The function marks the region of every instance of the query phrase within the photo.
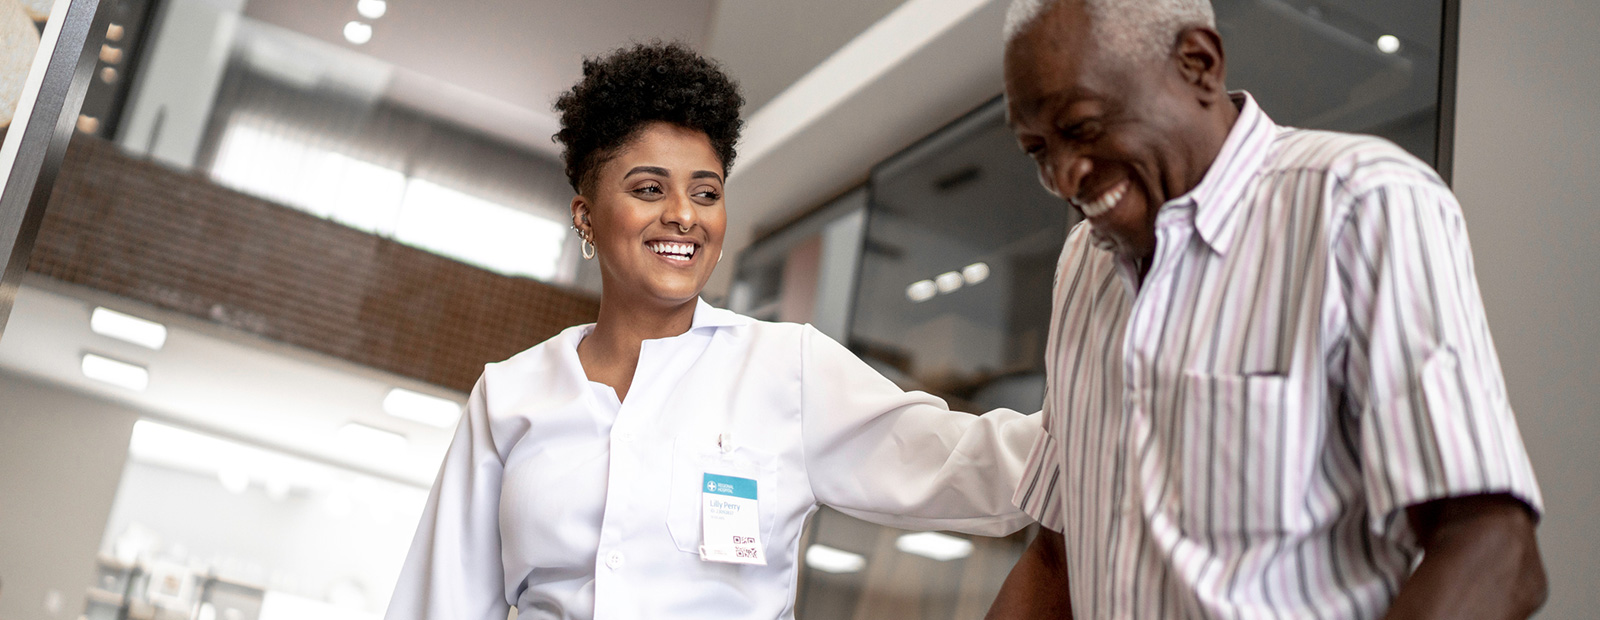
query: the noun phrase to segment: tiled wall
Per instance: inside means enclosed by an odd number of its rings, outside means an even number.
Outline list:
[[[525,279],[506,277],[223,188],[195,174],[180,172],[122,154],[112,143],[80,135],[70,145],[29,265],[30,271],[198,317],[272,339],[457,390],[469,391],[485,363],[502,360],[568,327],[595,320],[599,302],[588,295]]]

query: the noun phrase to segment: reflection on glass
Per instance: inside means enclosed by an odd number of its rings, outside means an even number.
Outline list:
[[[908,389],[924,389],[948,399],[954,408],[980,411],[1003,406],[1025,411],[1037,411],[1043,397],[1043,353],[1049,309],[1049,292],[1057,256],[1071,220],[1067,209],[1038,185],[1032,162],[1018,153],[1011,132],[1004,124],[1002,103],[997,100],[876,170],[871,179],[871,208],[849,345],[866,360]]]
[[[1278,124],[1380,135],[1390,139],[1424,161],[1436,164],[1443,3],[1437,0],[1406,0],[1386,2],[1367,0],[1213,0],[1228,56],[1228,86],[1250,90],[1264,109]]]

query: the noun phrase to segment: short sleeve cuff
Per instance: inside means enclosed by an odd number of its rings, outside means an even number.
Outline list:
[[[1063,530],[1061,503],[1059,494],[1062,474],[1061,453],[1057,443],[1049,431],[1041,433],[1030,452],[1024,475],[1012,499],[1014,504],[1045,527],[1058,532]]]

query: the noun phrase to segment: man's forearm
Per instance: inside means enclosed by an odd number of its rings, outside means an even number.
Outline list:
[[[1041,529],[1038,535],[1025,551],[1004,582],[994,603],[986,616],[986,620],[1055,620],[1071,618],[1068,575],[1064,555],[1065,549],[1062,535],[1048,529]]]
[[[1424,559],[1403,586],[1385,618],[1389,620],[1459,619],[1503,620],[1527,618],[1543,604],[1546,594],[1545,576],[1537,547],[1532,518],[1521,503],[1505,494],[1447,499],[1412,508],[1408,515],[1423,547]]]

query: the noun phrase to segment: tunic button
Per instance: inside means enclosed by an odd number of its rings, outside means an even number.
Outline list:
[[[622,553],[614,551],[609,553],[606,559],[606,564],[608,568],[615,570],[620,568],[624,562],[624,557]]]
[[[624,432],[620,434],[620,439],[625,442],[631,442],[633,438],[633,434],[630,432]]]

